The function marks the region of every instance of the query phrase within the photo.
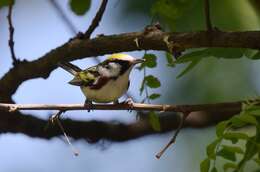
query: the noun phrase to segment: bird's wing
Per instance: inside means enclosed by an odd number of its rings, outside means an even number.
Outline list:
[[[73,64],[68,62],[61,62],[57,64],[59,65],[58,66],[62,68],[68,72],[75,76],[78,72],[82,71],[83,70]]]
[[[86,72],[89,79],[88,82],[85,82],[84,86],[88,86],[92,89],[99,89],[103,87],[109,80],[110,78],[106,76],[102,75],[98,69],[99,65],[98,65],[91,67],[86,69],[86,70],[83,71]]]

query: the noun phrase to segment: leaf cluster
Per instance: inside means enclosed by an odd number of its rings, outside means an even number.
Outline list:
[[[211,143],[207,147],[207,158],[201,162],[200,167],[201,172],[214,172],[218,171],[217,167],[215,166],[217,158],[222,158],[226,161],[222,167],[224,171],[235,171],[233,172],[243,171],[245,167],[249,161],[253,161],[260,166],[260,109],[259,102],[249,102],[242,105],[242,111],[237,115],[228,120],[220,122],[216,127],[216,134],[217,138]],[[248,134],[245,132],[241,131],[241,128],[248,127],[248,126],[252,127],[256,132]],[[244,144],[238,144],[238,142],[242,143]],[[230,144],[226,143],[230,142]]]
[[[148,89],[153,89],[158,88],[161,86],[161,82],[160,81],[156,76],[152,75],[146,75],[146,68],[155,68],[157,65],[157,59],[156,55],[152,54],[145,53],[143,57],[143,59],[146,61],[140,66],[139,70],[144,72],[144,78],[141,85],[140,90],[140,95],[141,95],[145,92],[146,94],[145,99],[142,101],[148,100],[148,101],[157,99],[161,96],[159,93],[155,93],[149,94]],[[150,111],[149,114],[149,120],[152,127],[155,131],[160,131],[160,123],[158,115],[154,111]]]
[[[205,48],[207,49],[202,49],[196,50],[189,52],[186,53],[181,56],[175,61],[170,62],[171,64],[172,65],[167,65],[173,67],[178,64],[184,64],[188,63],[188,65],[177,75],[177,79],[183,76],[192,70],[196,66],[204,59],[208,58],[227,59],[236,59],[244,57],[250,59],[255,60],[260,59],[260,53],[259,51],[257,52],[254,50],[245,49],[241,48]],[[166,55],[167,60],[169,58],[168,56],[170,55]]]

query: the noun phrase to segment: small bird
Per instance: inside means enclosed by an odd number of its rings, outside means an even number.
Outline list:
[[[76,66],[70,63],[66,62],[59,63],[58,65],[65,70],[74,75],[74,78],[68,83],[72,85],[79,86],[86,97],[85,104],[92,105],[92,102],[103,103],[108,103],[110,102],[119,103],[118,100],[128,89],[130,83],[129,78],[130,73],[133,68],[136,64],[144,62],[144,59],[137,59],[129,55],[125,54],[117,53],[119,54],[113,54],[106,60],[102,62],[95,66],[90,67],[84,70],[83,70]]]

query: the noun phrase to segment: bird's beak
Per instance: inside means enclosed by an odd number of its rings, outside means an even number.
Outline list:
[[[133,63],[134,64],[142,63],[145,62],[145,59],[135,59]]]
[[[82,84],[82,80],[81,80],[77,77],[75,77],[70,81],[68,83],[75,86],[81,86]]]

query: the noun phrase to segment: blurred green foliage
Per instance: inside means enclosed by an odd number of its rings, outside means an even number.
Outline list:
[[[10,4],[14,4],[15,2],[15,0],[0,0],[0,8],[10,5]]]
[[[80,16],[85,14],[90,8],[91,4],[91,0],[70,0],[70,7],[71,9],[75,14]]]
[[[180,57],[176,57],[176,52],[165,54],[166,66],[173,68],[183,68],[181,72],[175,76],[178,80],[171,78],[167,79],[167,85],[173,85],[169,81],[177,82],[184,78],[186,78],[177,94],[167,94],[170,99],[179,97],[179,100],[190,100],[194,102],[200,101],[209,103],[224,100],[235,100],[254,95],[254,87],[249,79],[248,64],[250,60],[256,60],[260,58],[260,52],[246,49],[232,48],[206,48],[202,49],[193,49],[182,52]],[[220,169],[216,164],[217,158],[222,158],[224,163],[222,167],[223,170],[243,171],[248,161],[253,161],[258,165],[260,161],[260,107],[252,103],[248,103],[243,105],[241,113],[226,121],[219,123],[216,127],[216,138],[213,142],[209,144],[206,150],[207,154],[207,158],[201,162],[200,170],[203,172],[216,172]],[[142,15],[149,16],[150,20],[143,27],[158,20],[166,31],[176,31],[185,32],[201,30],[205,30],[204,0],[133,0],[124,2],[122,18],[131,13]],[[210,0],[210,9],[213,26],[221,30],[228,30],[232,31],[245,30],[254,30],[259,29],[260,25],[259,12],[260,6],[258,1],[252,0]],[[158,66],[157,56],[152,53],[145,52],[143,58],[147,61],[138,69],[144,72],[144,78],[140,89],[140,93],[146,92],[145,98],[143,101],[147,100],[149,101],[163,97],[164,93],[149,93],[150,89],[162,87],[160,79],[151,74],[147,74],[146,69],[152,69]],[[79,0],[71,0],[70,5],[73,12],[78,15],[82,15],[86,13],[90,6],[90,0],[83,1]],[[160,122],[158,116],[159,115],[152,111],[148,114],[151,125],[156,131],[160,131]],[[242,131],[235,130],[242,127],[253,126],[256,131],[249,134]],[[164,92],[172,93],[170,87],[166,87],[170,89]],[[242,141],[244,144],[237,144]]]
[[[182,56],[175,59],[173,55],[166,53],[165,56],[168,67],[172,67],[181,71],[176,76],[178,80],[168,76],[166,85],[169,89],[161,93],[161,99],[167,94],[169,101],[176,101],[188,103],[228,101],[244,99],[256,94],[253,80],[258,79],[254,76],[250,76],[250,65],[256,60],[260,58],[259,52],[254,50],[229,48],[205,48],[203,49],[193,49],[182,52]],[[260,107],[255,107],[250,104],[246,104],[240,114],[227,121],[222,122],[216,126],[216,133],[217,137],[207,148],[207,158],[201,162],[201,172],[210,171],[215,172],[219,170],[219,166],[216,166],[216,158],[223,163],[221,171],[226,171],[230,170],[235,171],[242,171],[246,165],[248,161],[254,161],[257,165],[260,161],[259,132],[259,121]],[[183,32],[205,30],[205,21],[203,0],[144,0],[142,2],[135,0],[125,2],[125,8],[124,13],[129,16],[132,13],[149,16],[150,20],[144,26],[154,22],[159,21],[165,31],[178,31]],[[259,30],[260,26],[260,6],[258,1],[252,0],[211,0],[211,17],[213,26],[221,30],[235,31],[248,30]],[[250,134],[243,132],[234,132],[230,129],[245,127],[252,126],[256,129],[255,133],[251,131]],[[172,90],[170,85],[177,85],[181,83],[177,90]],[[244,144],[240,145],[241,139]],[[252,109],[256,108],[253,114]]]
[[[243,171],[248,161],[252,161],[256,163],[260,162],[260,106],[257,105],[258,102],[253,103],[249,102],[244,104],[243,103],[242,111],[237,115],[226,121],[221,122],[217,125],[216,130],[216,134],[217,138],[213,142],[207,146],[207,157],[201,164],[201,172],[207,172],[211,169],[217,171],[216,164],[217,158],[221,157],[228,161],[223,164],[223,170],[226,171],[230,169],[238,172]],[[238,129],[243,127],[247,127],[250,126],[253,132],[248,133]],[[232,141],[227,144],[223,142],[226,141]]]

